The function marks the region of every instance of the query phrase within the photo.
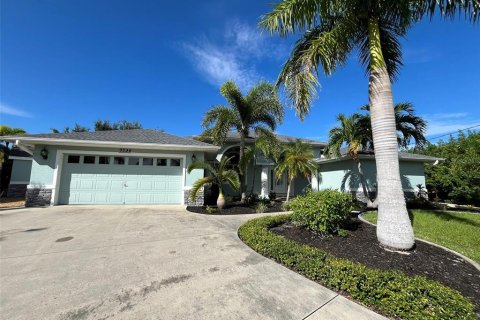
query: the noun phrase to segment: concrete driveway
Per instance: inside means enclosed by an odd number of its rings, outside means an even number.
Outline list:
[[[211,216],[188,213],[183,207],[167,206],[60,206],[48,208],[20,209],[0,212],[1,234],[1,279],[0,314],[3,319],[282,319],[382,319],[378,315],[364,308],[254,252],[237,238],[237,229],[242,223],[256,215]]]

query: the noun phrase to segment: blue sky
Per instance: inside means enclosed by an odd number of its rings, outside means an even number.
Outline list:
[[[219,85],[232,78],[245,90],[260,80],[274,81],[296,38],[283,39],[262,33],[256,26],[259,16],[269,11],[271,1],[245,0],[190,1],[122,0],[111,1],[79,0],[1,0],[1,51],[0,98],[1,106],[0,123],[23,128],[32,133],[49,132],[52,127],[61,129],[76,123],[90,126],[96,119],[139,120],[146,128],[163,129],[173,134],[188,135],[199,133],[202,115],[213,105],[225,103],[219,92]],[[403,41],[404,66],[394,88],[395,102],[410,101],[429,122],[428,136],[434,137],[480,123],[480,24],[474,25],[460,19],[452,22],[435,19],[417,24]],[[352,55],[347,65],[329,78],[320,77],[322,88],[309,116],[302,124],[289,108],[284,122],[278,129],[278,133],[325,140],[338,112],[353,113],[367,101],[367,79],[356,57]]]

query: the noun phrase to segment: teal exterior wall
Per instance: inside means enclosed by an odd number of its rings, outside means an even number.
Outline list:
[[[352,160],[344,160],[335,162],[325,163],[320,165],[319,185],[319,189],[326,189],[330,188],[345,191],[361,191],[361,187],[359,178],[357,164]],[[416,185],[421,184],[425,187],[424,163],[418,162],[400,161],[400,172],[402,180],[402,186],[405,191],[413,191]],[[362,167],[369,189],[375,189],[376,179],[376,172],[375,161],[370,159],[366,160],[361,160]]]
[[[31,169],[30,185],[34,186],[39,187],[51,186],[53,183],[53,179],[55,167],[56,152],[57,148],[52,146],[36,146],[33,153],[32,170]],[[43,159],[40,153],[44,147],[48,150],[49,154],[47,160]]]
[[[274,166],[274,162],[266,158],[257,150],[256,160],[259,164],[257,165],[253,162],[250,163],[247,172],[246,184],[247,186],[247,194],[252,192],[260,196],[261,190],[261,176],[262,166],[267,166],[271,168]],[[292,194],[294,195],[303,193],[308,186],[310,186],[310,182],[304,177],[297,177],[293,182]],[[217,160],[228,149],[229,149],[233,146],[238,146],[238,143],[226,143],[218,152]],[[236,192],[228,186],[224,186],[224,193],[229,196],[238,196],[240,192]],[[315,158],[320,158],[322,148],[317,146],[312,148],[313,153]],[[252,144],[247,144],[248,146]]]
[[[42,187],[54,185],[53,180],[57,150],[78,150],[78,154],[83,155],[82,151],[97,152],[118,152],[118,148],[85,147],[71,146],[49,146],[40,145],[35,147],[33,157],[30,180],[31,185]],[[191,157],[194,153],[197,160],[203,160],[205,157],[204,152],[191,152],[168,150],[163,151],[159,150],[133,149],[132,148],[131,153],[133,155],[137,153],[152,154],[152,158],[157,154],[165,153],[166,154],[177,154],[186,156],[186,169],[192,163]],[[203,177],[203,170],[193,170],[190,174],[186,173],[185,184],[186,187],[190,186],[199,178]],[[48,150],[48,159],[44,160],[41,156],[40,151],[44,148]],[[118,154],[127,157],[128,157],[130,153],[120,153]]]
[[[32,164],[32,160],[22,160],[14,159],[13,162],[11,177],[10,181],[13,182],[25,182],[29,183],[30,181],[31,172]]]

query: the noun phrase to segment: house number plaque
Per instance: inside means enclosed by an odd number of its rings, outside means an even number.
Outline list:
[[[120,148],[119,151],[119,153],[131,153],[131,149],[127,148]]]

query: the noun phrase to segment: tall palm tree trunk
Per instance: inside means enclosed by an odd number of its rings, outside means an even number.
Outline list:
[[[246,175],[243,167],[242,169],[240,165],[240,186],[241,198],[241,202],[244,203],[246,202],[246,198],[245,185],[246,185],[245,181]],[[240,139],[239,162],[240,164],[245,155],[245,134],[241,133],[240,134]]]
[[[369,88],[369,101],[371,108],[371,120],[375,150],[375,157],[377,172],[378,196],[377,238],[382,245],[396,249],[405,250],[411,249],[414,245],[414,238],[413,231],[406,207],[400,176],[394,107],[390,80],[383,56],[380,39],[378,21],[371,19],[369,23],[369,41],[371,54]]]

